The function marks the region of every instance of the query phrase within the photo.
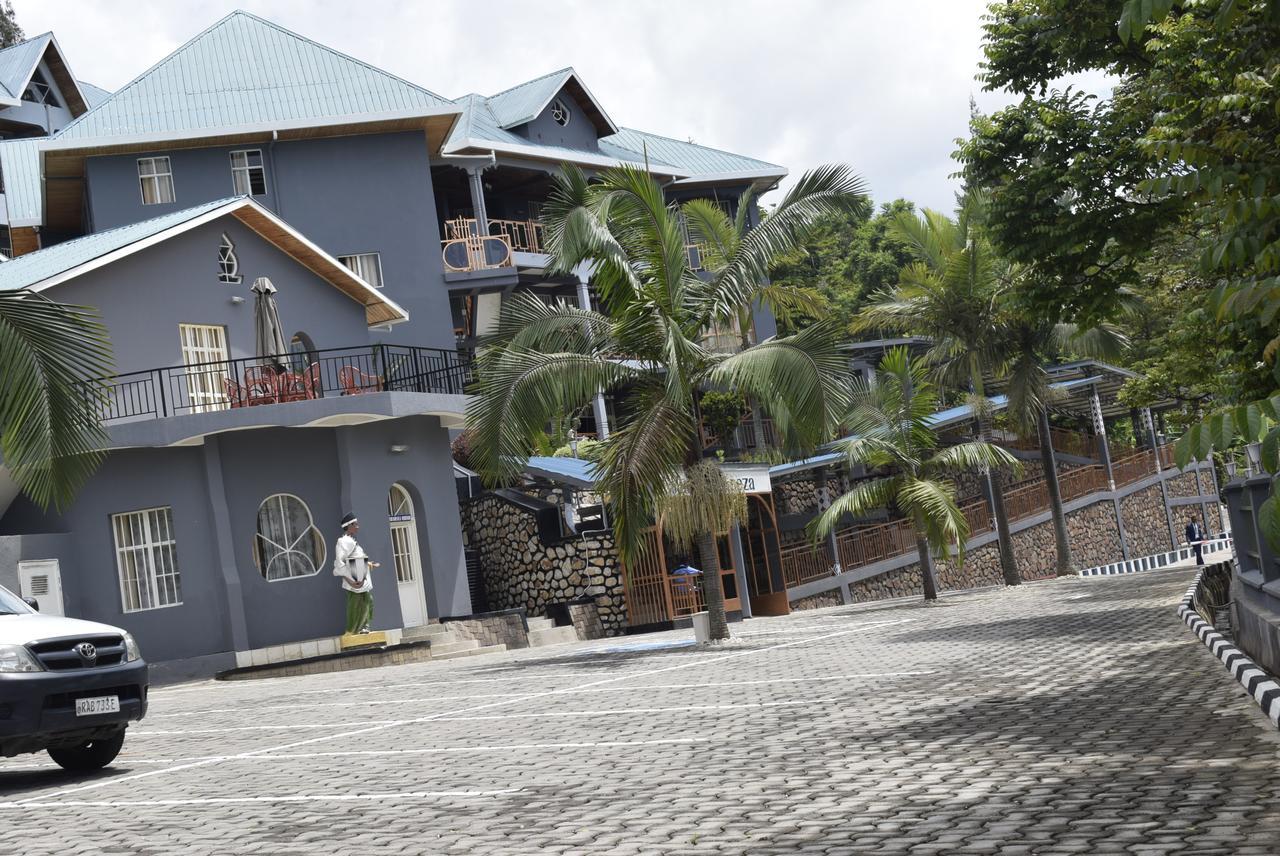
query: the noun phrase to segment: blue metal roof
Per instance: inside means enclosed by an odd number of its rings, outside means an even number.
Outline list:
[[[208,28],[55,135],[58,140],[94,139],[172,134],[326,118],[333,119],[367,114],[448,112],[452,102],[409,82],[305,38],[247,12],[235,11]]]
[[[629,128],[623,128],[617,134],[601,139],[611,145],[632,152],[642,160],[643,152],[647,149],[650,160],[666,163],[679,167],[690,174],[689,181],[696,180],[698,176],[765,173],[780,177],[786,175],[787,170],[783,167],[757,159]]]
[[[181,224],[235,200],[230,197],[137,223],[89,235],[22,255],[0,264],[0,292],[36,286],[42,282],[81,265]]]
[[[0,84],[12,98],[20,98],[32,73],[52,38],[52,33],[45,33],[4,49],[0,51]]]
[[[486,101],[489,109],[495,117],[500,127],[507,128],[526,123],[537,117],[544,106],[555,96],[574,73],[573,68],[565,68],[520,84],[489,97]]]
[[[596,482],[596,465],[584,459],[575,458],[536,456],[530,458],[525,470],[530,475],[579,487],[593,487]]]
[[[83,81],[76,81],[89,109],[92,109],[100,104],[112,95],[111,91]]]
[[[3,183],[5,204],[7,211],[7,221],[10,226],[26,226],[39,224],[42,220],[42,200],[38,146],[44,137],[0,142],[0,179]]]

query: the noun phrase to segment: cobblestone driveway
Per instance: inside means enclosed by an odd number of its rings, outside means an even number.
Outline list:
[[[35,755],[0,762],[0,851],[17,854],[618,853],[1280,853],[1280,737],[1173,613],[1191,572],[1173,571],[1110,579],[1056,581],[946,598],[940,605],[886,604],[827,610],[736,625],[736,641],[714,651],[680,647],[677,633],[456,661],[309,677],[156,690],[149,719],[134,729],[113,771],[73,781]]]

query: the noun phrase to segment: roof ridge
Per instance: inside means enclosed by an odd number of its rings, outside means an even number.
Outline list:
[[[576,71],[571,65],[563,68],[555,70],[517,84],[490,96],[485,96],[486,100],[499,97],[520,88],[566,72],[576,75]]]
[[[244,195],[238,195],[210,201],[186,208],[168,212],[148,219],[125,224],[96,232],[92,232],[27,253],[14,257],[11,261],[32,256],[44,251],[85,241],[129,229],[134,229],[156,221],[191,212],[211,210],[215,208],[241,199],[251,201],[251,197]]]
[[[77,127],[83,119],[111,102],[172,61],[196,43],[218,28],[235,18],[247,18],[274,30],[320,49],[332,55],[346,60],[383,75],[440,101],[448,103],[448,99],[394,74],[311,39],[271,21],[241,9],[235,9],[196,34],[124,85],[114,91],[96,107],[78,117],[58,131],[55,137],[60,137],[71,129]]]

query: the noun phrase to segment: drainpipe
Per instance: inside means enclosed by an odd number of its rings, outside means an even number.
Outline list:
[[[268,153],[267,155],[270,166],[270,170],[272,193],[272,200],[274,204],[274,213],[283,217],[282,206],[278,190],[276,163],[274,159],[274,150],[278,137],[278,131],[273,130],[271,142],[268,145]]]

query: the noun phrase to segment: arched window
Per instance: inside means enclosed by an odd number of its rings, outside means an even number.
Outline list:
[[[269,581],[314,575],[325,564],[326,548],[322,535],[314,525],[310,510],[302,500],[292,494],[276,494],[265,499],[258,510],[254,552],[255,563],[263,577]]]
[[[234,245],[229,236],[223,232],[219,248],[219,271],[218,278],[220,282],[235,284],[241,283],[242,279],[238,272],[238,260],[235,253]]]
[[[299,332],[294,334],[290,342],[290,359],[292,370],[296,372],[304,372],[315,361],[313,355],[316,349],[310,337],[305,332]]]

